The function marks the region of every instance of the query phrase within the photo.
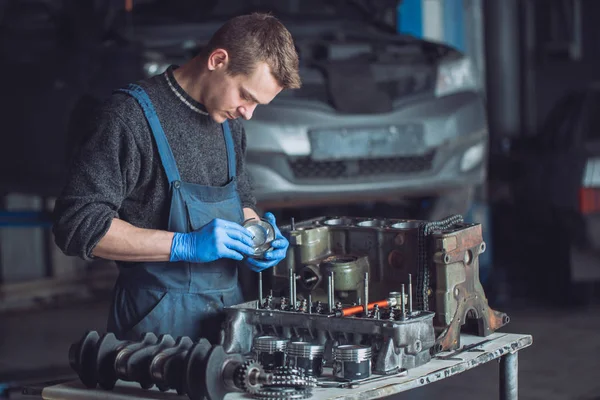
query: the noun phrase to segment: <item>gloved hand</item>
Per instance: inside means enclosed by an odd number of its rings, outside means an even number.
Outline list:
[[[253,254],[253,242],[251,232],[240,225],[236,223],[220,219],[214,219],[199,230],[188,233],[175,233],[172,241],[170,259],[171,262],[182,261],[197,263],[206,263],[222,258],[228,258],[236,260],[243,260],[244,256]]]
[[[275,216],[270,212],[266,212],[264,217],[274,228],[275,238],[271,244],[272,250],[267,251],[264,255],[262,259],[247,258],[245,261],[246,265],[251,269],[257,272],[270,268],[278,264],[281,260],[285,258],[289,244],[288,240],[282,235],[276,224]]]

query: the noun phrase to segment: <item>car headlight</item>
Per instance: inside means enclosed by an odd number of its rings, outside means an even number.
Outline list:
[[[435,95],[439,97],[451,94],[456,92],[468,90],[477,90],[477,84],[472,62],[467,58],[461,58],[461,59],[449,62],[442,63],[438,66],[438,70],[435,91]]]
[[[465,172],[473,168],[482,162],[484,156],[485,148],[484,143],[479,143],[472,146],[467,149],[461,158],[460,167],[461,172]]]

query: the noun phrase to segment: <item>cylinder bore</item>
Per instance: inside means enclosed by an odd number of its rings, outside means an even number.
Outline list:
[[[303,368],[306,374],[310,376],[321,376],[323,372],[323,365],[324,345],[312,344],[309,342],[290,342],[287,348],[287,365],[293,367]]]
[[[386,222],[385,220],[375,219],[371,219],[373,220],[368,220],[362,221],[357,223],[358,226],[363,227],[382,227],[386,226]]]
[[[351,225],[354,221],[350,218],[330,218],[332,219],[327,219],[322,222],[325,225],[332,226]]]
[[[329,264],[340,264],[340,265],[349,263],[357,261],[358,257],[353,255],[336,255],[328,257],[322,262]]]
[[[369,271],[368,256],[359,256],[348,254],[344,255],[339,255],[331,256],[323,260],[321,264],[321,270],[322,276],[329,276],[333,271],[334,277],[334,285],[336,291],[348,291],[352,292],[361,290],[362,286],[362,278],[365,272]]]
[[[286,352],[289,341],[288,339],[284,339],[274,336],[260,336],[255,338],[253,344],[253,349],[256,355],[257,361],[261,363],[266,370],[272,370],[278,367],[286,365]]]
[[[404,221],[400,221],[395,223],[391,225],[391,228],[398,229],[411,229],[418,228],[420,224],[420,222],[415,220],[406,220]]]

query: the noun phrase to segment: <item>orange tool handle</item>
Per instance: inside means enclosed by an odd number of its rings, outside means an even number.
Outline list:
[[[338,316],[348,316],[357,314],[364,311],[364,305],[355,306],[342,309],[342,310],[338,311]],[[390,306],[390,302],[389,299],[379,301],[370,303],[367,306],[368,310],[372,310],[377,304],[381,308],[386,308]]]

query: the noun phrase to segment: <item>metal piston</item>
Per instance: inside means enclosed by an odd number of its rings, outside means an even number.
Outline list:
[[[324,351],[324,345],[313,344],[309,342],[290,342],[287,347],[286,355],[287,361],[287,365],[291,367],[303,368],[306,374],[310,376],[314,376],[318,377],[322,375],[323,371],[324,357],[323,359]]]
[[[354,345],[339,345],[334,350],[334,373],[335,377],[347,380],[355,380],[367,378],[371,375],[371,359],[372,351],[370,346]]]
[[[286,360],[286,351],[289,341],[288,339],[284,339],[274,336],[260,336],[254,339],[253,347],[254,353],[255,351],[257,361],[261,363],[265,370],[272,370],[281,366],[285,366]]]
[[[247,229],[252,234],[253,248],[254,252],[251,257],[258,258],[262,258],[267,251],[271,248],[271,244],[275,238],[275,233],[274,228],[267,220],[261,219],[260,220],[254,219],[250,219],[243,222],[243,227]]]

